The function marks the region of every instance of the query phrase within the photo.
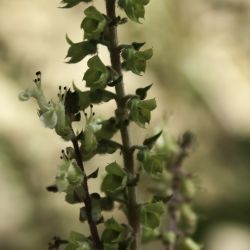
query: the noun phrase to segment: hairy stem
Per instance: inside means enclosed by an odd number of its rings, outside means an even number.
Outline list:
[[[87,178],[83,163],[82,157],[80,151],[77,139],[75,137],[72,141],[75,153],[75,158],[77,162],[78,166],[79,166],[83,173],[84,178],[83,183],[84,192],[85,192],[84,202],[86,210],[87,219],[89,226],[95,250],[99,250],[103,249],[101,241],[99,235],[98,231],[97,226],[92,217],[92,206],[91,199],[88,187]]]
[[[123,154],[124,165],[127,170],[132,177],[136,176],[135,175],[135,169],[134,164],[133,153],[131,149],[131,145],[129,133],[126,121],[127,121],[128,117],[128,111],[123,100],[125,96],[124,85],[123,79],[120,82],[116,84],[115,88],[117,96],[117,105],[116,116],[121,122],[120,130],[123,147]],[[117,30],[116,19],[116,0],[106,0],[106,9],[107,15],[111,22],[109,26],[109,49],[112,68],[121,76],[122,76],[120,53],[118,46]],[[128,214],[128,220],[130,225],[134,231],[135,237],[131,245],[131,250],[140,250],[140,230],[139,213],[136,198],[136,191],[135,186],[127,188],[128,196],[128,208],[127,206]]]

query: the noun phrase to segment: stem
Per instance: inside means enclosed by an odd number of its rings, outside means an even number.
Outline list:
[[[173,197],[168,207],[170,224],[169,229],[176,234],[178,241],[178,236],[180,236],[181,232],[177,225],[178,222],[176,213],[179,207],[181,202],[182,202],[180,196],[180,183],[181,179],[183,176],[182,168],[182,164],[184,160],[188,155],[187,150],[189,147],[191,143],[191,137],[186,139],[184,135],[182,139],[182,140],[179,144],[180,148],[180,152],[177,154],[172,163],[170,166],[170,171],[171,171],[173,175],[172,186],[173,193]],[[175,250],[176,248],[176,241],[175,243],[167,245],[165,250]]]
[[[75,158],[77,162],[78,166],[79,166],[83,173],[84,178],[83,182],[83,186],[85,193],[84,202],[86,210],[87,219],[89,226],[91,234],[92,239],[94,244],[94,249],[98,250],[102,250],[103,249],[101,241],[99,235],[98,231],[97,226],[92,217],[92,207],[91,198],[89,192],[88,186],[86,173],[84,167],[82,158],[79,147],[78,142],[76,138],[75,137],[72,141],[75,153]]]
[[[123,102],[125,95],[124,87],[124,83],[122,79],[122,70],[121,65],[120,52],[118,46],[117,30],[116,19],[116,0],[106,0],[106,10],[108,18],[111,20],[111,24],[109,26],[109,48],[111,63],[112,68],[121,76],[121,81],[115,85],[115,89],[117,96],[117,104],[116,117],[121,121],[120,130],[123,147],[124,148],[123,153],[124,166],[131,176],[131,177],[135,177],[135,169],[134,165],[133,152],[130,148],[131,148],[130,138],[128,129],[127,125],[125,121],[128,119],[128,111],[125,102]],[[128,221],[130,225],[134,230],[135,238],[131,244],[131,250],[140,250],[140,228],[139,213],[137,204],[136,199],[136,190],[134,186],[132,187],[127,187],[128,197],[127,213]]]

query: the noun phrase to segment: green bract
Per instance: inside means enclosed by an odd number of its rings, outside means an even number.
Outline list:
[[[112,162],[114,163],[109,164],[106,168],[107,175],[105,177],[102,183],[102,191],[106,192],[108,194],[115,194],[122,191],[126,187],[127,183],[127,174],[116,162]]]
[[[141,100],[137,98],[133,98],[129,101],[128,105],[130,112],[130,117],[132,121],[136,122],[137,125],[144,128],[146,123],[149,123],[151,118],[151,111],[155,109],[157,105],[155,99],[143,100]]]
[[[160,176],[158,175],[162,173],[164,167],[164,163],[165,163],[163,158],[162,155],[150,152],[149,150],[144,150],[140,152],[139,151],[138,156],[142,158],[141,159],[142,165],[145,171],[149,174],[153,176]]]
[[[188,237],[189,238],[185,238],[180,241],[177,245],[177,250],[201,250],[201,246],[196,243],[195,241]]]
[[[93,1],[91,0],[62,0],[61,3],[64,4],[66,4],[61,8],[69,8],[73,7],[82,2],[83,2],[87,3]]]
[[[104,244],[104,250],[115,250],[124,249],[119,247],[119,244],[123,243],[121,242],[126,242],[128,245],[129,241],[128,240],[130,236],[130,232],[129,231],[125,226],[120,224],[113,218],[111,218],[105,222],[105,228],[102,235],[102,240]]]
[[[70,47],[66,56],[66,58],[70,58],[68,62],[66,63],[77,63],[79,62],[88,55],[90,55],[96,53],[97,49],[97,46],[95,42],[91,41],[84,41],[76,43],[74,43],[70,40],[68,36],[66,36],[66,39]]]
[[[88,66],[89,68],[84,75],[83,81],[84,79],[86,82],[86,86],[91,88],[92,89],[101,89],[105,88],[109,78],[109,72],[105,65],[102,62],[98,56],[95,56],[88,60]]]
[[[144,18],[145,13],[145,9],[144,6],[148,4],[150,0],[119,0],[118,3],[121,8],[123,8],[127,15],[130,19],[136,22],[139,22],[140,20],[140,18]]]
[[[94,39],[98,40],[99,39],[102,32],[103,32],[106,25],[106,20],[103,14],[100,13],[95,7],[91,6],[84,11],[84,12],[86,16],[82,22],[81,27],[84,31],[84,37],[87,39]]]
[[[180,209],[180,222],[179,220],[180,228],[181,228],[185,231],[189,233],[190,234],[194,232],[196,228],[197,220],[197,216],[193,211],[190,206],[191,205],[185,204],[183,204]]]
[[[154,50],[150,49],[143,51],[139,51],[132,46],[128,46],[122,50],[122,58],[124,59],[123,66],[126,70],[132,71],[134,73],[138,75],[141,75],[141,73],[144,73],[146,69],[146,61],[150,59],[153,55],[153,51]]]
[[[143,226],[142,231],[143,229],[142,234],[142,241],[145,242],[151,241],[156,239],[160,236],[160,232],[159,228],[155,228],[153,229],[149,227]]]
[[[92,249],[89,241],[87,237],[79,233],[72,231],[70,234],[69,238],[69,242],[65,248],[65,250],[90,250]]]
[[[160,225],[161,220],[161,216],[164,212],[164,206],[162,202],[156,202],[154,203],[149,203],[141,206],[140,211],[140,215],[141,223],[146,227],[153,229],[158,228]]]

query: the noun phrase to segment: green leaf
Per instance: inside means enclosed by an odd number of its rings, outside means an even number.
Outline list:
[[[74,204],[81,203],[84,201],[85,191],[83,189],[82,185],[80,186],[69,186],[66,192],[65,201],[66,201],[70,204]]]
[[[90,103],[91,105],[90,91],[78,91],[79,101],[79,106],[80,110],[84,110],[89,107]]]
[[[90,243],[87,237],[77,232],[72,231],[70,234],[69,238],[69,242],[65,248],[65,250],[91,250],[91,248]]]
[[[105,223],[106,230],[107,229],[108,229],[118,232],[122,232],[124,228],[124,227],[117,222],[114,218],[110,218],[112,219],[108,219]]]
[[[153,51],[154,50],[150,49],[144,51],[140,51],[136,50],[133,46],[127,46],[127,47],[123,49],[121,54],[123,59],[124,59],[123,66],[126,70],[132,71],[134,73],[138,75],[141,75],[141,73],[144,73],[146,69],[146,61],[150,59],[153,55]]]
[[[102,210],[109,211],[113,209],[114,204],[113,200],[109,197],[104,197],[102,198],[101,198],[100,202]]]
[[[195,231],[197,223],[197,216],[193,211],[190,206],[191,205],[185,204],[183,204],[180,209],[180,217],[179,224],[182,229],[186,232],[190,234],[191,234]]]
[[[136,122],[137,125],[144,128],[146,123],[149,123],[151,118],[151,111],[155,109],[156,107],[156,103],[155,99],[143,100],[141,100],[137,98],[132,98],[128,103],[128,107],[130,111],[130,119],[135,122]]]
[[[105,153],[109,154],[113,154],[116,150],[121,149],[122,146],[118,143],[114,141],[106,139],[101,139],[98,143],[97,153],[101,154],[105,154]]]
[[[178,240],[177,249],[180,250],[200,250],[202,249],[200,245],[198,244],[192,239],[188,237],[183,239],[179,241]]]
[[[98,56],[95,56],[88,60],[88,66],[89,68],[84,75],[83,80],[87,81],[86,82],[86,86],[91,88],[92,89],[104,89],[108,81],[109,76],[109,72],[105,65],[102,62]]]
[[[78,242],[85,241],[87,239],[86,236],[83,235],[77,232],[73,231],[70,232],[69,241],[72,242]]]
[[[121,233],[122,233],[124,229],[125,228],[113,219],[115,218],[111,218],[105,222],[105,230],[103,232],[102,237],[102,241],[105,243],[118,243],[120,240]]]
[[[154,145],[160,136],[161,136],[162,132],[161,130],[160,132],[155,135],[144,140],[143,145],[147,146],[150,150]]]
[[[191,178],[189,179],[186,177],[181,180],[181,191],[184,197],[191,200],[192,199],[193,199],[196,193],[196,186],[194,182]]]
[[[71,8],[77,5],[82,2],[83,2],[87,3],[93,1],[91,0],[62,0],[61,3],[65,5],[61,8]]]
[[[127,174],[116,162],[113,162],[106,167],[106,170],[107,174],[103,180],[102,184],[101,189],[108,194],[115,194],[124,190],[127,184],[128,179]]]
[[[160,230],[157,228],[152,229],[152,228],[144,226],[142,228],[142,241],[145,242],[151,241],[157,239],[160,235]]]
[[[80,214],[79,219],[81,222],[85,222],[87,220],[87,216],[86,209],[87,208],[84,207],[80,208]]]
[[[110,164],[106,167],[106,170],[109,175],[110,174],[122,177],[126,176],[126,172],[115,162],[114,162]]]
[[[131,230],[129,227],[123,224],[122,225],[112,218],[105,222],[105,228],[104,230],[101,238],[105,249],[129,249],[130,244],[132,235]]]
[[[171,231],[166,231],[168,232],[164,232],[162,235],[162,239],[165,244],[171,244],[171,245],[175,243],[176,241],[176,235],[175,233]]]
[[[149,203],[141,206],[140,213],[140,215],[141,223],[145,226],[153,229],[159,227],[160,225],[161,220],[161,216],[164,212],[164,206],[162,202],[156,202],[154,203]]]
[[[101,34],[104,30],[106,26],[106,20],[103,14],[102,14],[93,6],[89,6],[84,12],[86,16],[82,22],[81,27],[84,31],[84,37],[87,39],[93,39],[97,40],[99,39]]]
[[[97,178],[98,177],[99,169],[98,167],[96,170],[86,177],[89,179],[92,178]]]
[[[124,10],[129,18],[134,21],[139,23],[140,22],[140,18],[144,18],[145,12],[145,8],[143,7],[149,3],[149,0],[119,0],[118,3],[121,8],[124,9]]]
[[[111,118],[107,120],[103,120],[101,123],[102,126],[100,130],[96,132],[96,136],[98,140],[99,141],[103,139],[105,139],[107,140],[112,138],[114,134],[118,131],[116,118],[112,117]]]
[[[162,173],[162,172],[164,168],[164,160],[162,156],[163,155],[161,155],[150,153],[147,158],[143,161],[143,167],[147,173],[151,175],[152,176],[157,176]]]
[[[107,243],[104,243],[104,250],[119,250],[119,245],[115,243],[111,244]]]
[[[143,100],[147,97],[147,94],[148,90],[152,87],[152,83],[151,85],[149,85],[143,88],[140,88],[136,89],[136,95],[138,95],[142,101]]]
[[[66,58],[70,58],[68,62],[66,63],[77,63],[81,61],[82,59],[88,55],[90,55],[96,53],[97,49],[96,43],[92,41],[84,41],[76,43],[73,43],[66,35],[66,39],[70,46],[68,52],[66,56]]]
[[[102,89],[95,89],[91,91],[90,90],[90,95],[91,103],[98,104],[102,102],[107,102],[113,99],[115,99],[115,94],[109,91]]]

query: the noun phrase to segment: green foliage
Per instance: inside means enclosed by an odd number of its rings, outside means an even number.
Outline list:
[[[145,9],[144,6],[148,4],[150,0],[119,0],[118,3],[121,8],[124,9],[124,10],[129,18],[134,21],[137,22],[141,21],[140,20],[140,18],[144,18],[145,13]]]
[[[112,219],[108,219],[105,223],[105,228],[102,235],[102,240],[104,244],[104,250],[111,250],[115,249],[117,250],[122,249],[121,247],[124,242],[130,243],[128,241],[131,236],[131,234],[128,228],[124,225],[119,224],[114,218],[110,218]]]
[[[141,222],[144,226],[149,228],[154,229],[160,226],[161,218],[161,216],[164,212],[164,206],[162,202],[157,202],[153,203],[149,203],[141,206],[140,212]]]
[[[106,20],[103,14],[100,13],[95,7],[91,6],[84,11],[84,12],[86,16],[82,22],[81,27],[84,31],[84,37],[87,39],[93,39],[97,40],[99,39],[101,34],[104,30],[106,25]]]
[[[145,99],[153,84],[140,88],[135,88],[135,94],[124,95],[123,69],[139,75],[145,72],[147,63],[153,54],[153,49],[141,50],[145,43],[133,42],[129,45],[117,45],[116,29],[119,25],[125,23],[128,19],[115,16],[116,2],[122,8],[130,19],[138,23],[144,17],[145,7],[150,0],[120,0],[118,1],[106,1],[106,16],[92,5],[84,10],[85,16],[81,24],[84,35],[83,41],[75,43],[66,36],[69,47],[67,55],[68,63],[77,63],[89,55],[93,55],[87,62],[88,68],[83,77],[87,90],[81,90],[73,83],[73,89],[59,86],[58,101],[52,100],[48,101],[42,89],[41,82],[41,72],[36,72],[35,86],[20,93],[19,100],[26,101],[33,97],[37,101],[39,118],[45,127],[52,129],[66,141],[71,141],[72,145],[63,150],[61,156],[62,162],[58,168],[54,184],[48,187],[49,192],[65,192],[65,200],[70,204],[82,204],[79,213],[79,220],[83,223],[88,223],[90,235],[86,236],[76,232],[71,232],[65,250],[138,250],[141,242],[146,243],[152,240],[161,240],[167,249],[184,250],[201,250],[200,246],[190,238],[196,227],[197,217],[192,208],[191,200],[195,195],[195,186],[191,177],[181,170],[183,159],[187,156],[192,137],[190,133],[185,133],[179,141],[169,137],[161,131],[145,139],[140,145],[130,145],[130,136],[128,128],[131,121],[135,122],[139,127],[144,128],[150,123],[151,113],[157,106],[155,99]],[[101,161],[86,173],[86,163],[98,154],[112,154],[119,150],[123,157],[123,165],[113,162],[105,167],[106,172],[102,179],[101,188],[103,196],[98,193],[91,193],[88,182],[92,179],[100,178],[99,171],[103,166]],[[112,116],[101,119],[93,113],[94,105],[115,100],[116,107]],[[151,201],[137,201],[136,190],[144,177],[148,178],[146,190],[151,193]],[[122,224],[112,218],[106,220],[104,211],[109,211],[115,208],[119,208],[127,218],[127,224]],[[109,51],[111,59],[111,66],[105,65],[100,58],[97,49],[98,45],[105,45]],[[62,0],[63,8],[71,8],[82,2],[88,3],[92,0]],[[104,222],[104,229],[101,237],[97,226]],[[117,130],[121,135],[121,143],[114,140]],[[138,164],[135,164],[133,155],[137,153]],[[176,232],[167,222],[176,227]],[[55,250],[60,247],[55,244]],[[76,127],[75,122],[81,124]]]
[[[183,239],[179,242],[177,246],[177,250],[201,250],[201,246],[196,243],[195,241],[190,238],[185,238]]]
[[[72,231],[70,234],[69,238],[69,242],[65,248],[65,250],[90,250],[92,249],[89,241],[88,238],[81,234],[77,232]]]
[[[133,46],[126,46],[122,51],[121,55],[124,60],[123,64],[123,68],[130,71],[138,75],[141,75],[141,73],[144,73],[146,69],[146,61],[150,59],[153,55],[153,50],[151,49],[140,51]]]
[[[93,1],[91,0],[62,0],[61,3],[65,5],[61,8],[71,8],[77,5],[82,2],[83,2],[87,3]]]
[[[83,81],[84,79],[86,82],[86,86],[92,89],[101,89],[105,88],[109,78],[109,72],[107,68],[102,62],[98,56],[93,56],[88,62],[88,66],[89,68],[84,75]]]
[[[139,126],[143,128],[145,128],[145,124],[150,122],[151,116],[151,111],[155,109],[157,105],[155,99],[143,100],[141,100],[137,98],[133,98],[129,101],[128,106],[128,107],[130,111],[130,119],[136,123]]]
[[[161,130],[160,132],[153,136],[144,140],[143,145],[147,146],[150,150],[154,145],[159,137],[161,136],[162,132]]]
[[[76,43],[74,43],[70,40],[68,36],[66,36],[66,39],[69,45],[70,45],[66,58],[70,58],[68,62],[66,63],[78,63],[88,55],[90,55],[96,53],[97,49],[97,44],[93,41],[84,41]]]
[[[106,166],[106,170],[107,174],[103,180],[102,185],[102,191],[103,191],[108,194],[108,195],[113,196],[117,194],[122,192],[125,188],[127,184],[128,180],[128,177],[126,172],[115,162],[114,162]]]

